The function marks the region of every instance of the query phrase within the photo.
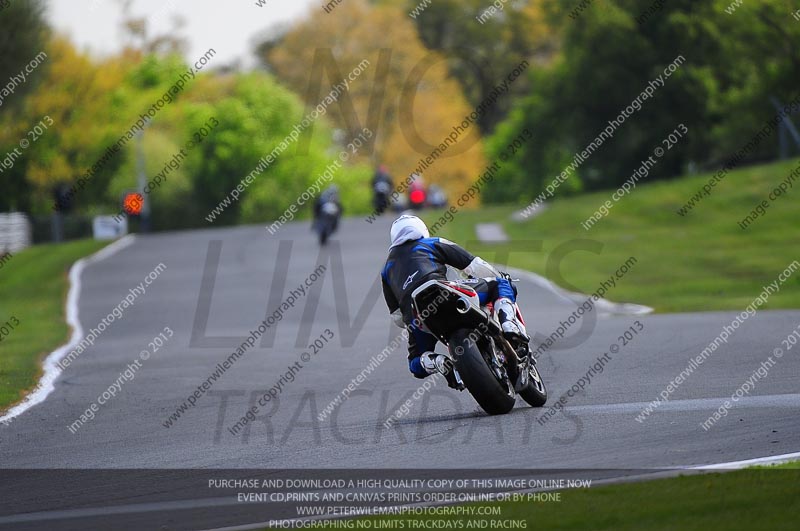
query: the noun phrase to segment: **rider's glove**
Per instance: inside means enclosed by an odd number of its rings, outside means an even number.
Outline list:
[[[463,270],[467,275],[471,275],[477,278],[495,278],[500,275],[493,266],[481,258],[476,256],[469,265]]]
[[[452,371],[454,364],[453,360],[448,355],[431,352],[425,352],[420,357],[420,363],[425,370],[430,374],[437,372],[446,375]]]

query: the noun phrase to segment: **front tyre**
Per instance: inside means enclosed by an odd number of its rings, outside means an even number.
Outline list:
[[[537,369],[535,364],[531,362],[528,369],[529,371],[529,376],[527,385],[518,393],[531,407],[541,407],[546,403],[548,395],[545,385]]]
[[[512,410],[516,400],[513,388],[508,382],[502,383],[490,368],[483,356],[477,344],[469,338],[470,330],[462,329],[454,333],[449,340],[448,344],[450,353],[455,361],[455,365],[466,387],[477,402],[489,415],[505,414]]]

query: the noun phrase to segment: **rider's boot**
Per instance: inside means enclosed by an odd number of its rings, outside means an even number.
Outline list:
[[[447,354],[440,354],[433,352],[426,352],[420,356],[420,365],[430,374],[440,373],[444,375],[449,387],[460,391],[465,388],[456,377],[454,370],[453,372],[454,363],[453,359]]]
[[[494,302],[494,308],[502,329],[504,337],[510,341],[515,342],[528,342],[530,339],[526,331],[524,324],[517,317],[517,309],[515,304],[510,299],[503,297]]]
[[[420,364],[423,368],[429,374],[441,373],[445,376],[451,372],[454,366],[454,362],[450,356],[433,352],[426,352],[420,355]]]

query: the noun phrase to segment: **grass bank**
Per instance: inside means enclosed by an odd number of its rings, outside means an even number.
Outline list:
[[[473,530],[490,528],[497,529],[532,529],[570,531],[631,531],[638,530],[661,531],[684,530],[710,531],[797,530],[797,515],[800,510],[800,471],[796,463],[776,467],[752,468],[726,473],[696,474],[643,482],[624,483],[560,491],[538,501],[528,501],[473,504],[473,507],[494,507],[499,514],[488,516],[383,516],[349,521],[353,527],[342,521],[333,521],[317,529],[450,529]]]
[[[0,340],[0,412],[22,399],[26,391],[35,387],[41,373],[41,362],[44,356],[68,340],[70,331],[66,323],[65,302],[69,287],[68,272],[71,265],[79,259],[89,255],[104,247],[108,243],[89,240],[82,240],[61,244],[37,245],[16,254],[7,260],[0,271],[0,325],[5,325],[8,334]]]
[[[770,204],[765,213],[743,230],[738,223],[797,167],[799,160],[741,168],[732,172],[684,217],[676,213],[708,180],[711,174],[653,183],[642,180],[632,192],[614,204],[607,215],[586,231],[581,224],[611,198],[613,191],[606,191],[553,201],[542,214],[521,222],[511,220],[511,213],[519,208],[492,206],[458,212],[436,235],[457,241],[488,260],[496,259],[509,252],[508,264],[547,276],[567,289],[591,293],[632,255],[638,262],[606,295],[611,301],[643,303],[664,312],[743,309],[794,260],[800,260],[800,181]],[[800,308],[800,274],[798,270],[762,308]],[[475,224],[499,221],[511,239],[511,243],[481,244],[476,241]],[[433,211],[424,213],[425,220],[433,226],[443,213]],[[539,251],[525,251],[525,240],[542,245]],[[561,259],[556,255],[570,249]],[[589,250],[592,246],[599,247],[599,252]]]

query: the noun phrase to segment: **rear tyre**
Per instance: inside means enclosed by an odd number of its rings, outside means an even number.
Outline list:
[[[319,234],[319,240],[320,246],[325,246],[330,236],[333,232],[331,220],[324,218],[319,221],[320,223],[318,228]]]
[[[516,400],[515,393],[512,386],[506,385],[500,382],[483,357],[476,343],[469,338],[470,330],[462,329],[453,334],[449,340],[449,350],[455,361],[455,365],[466,387],[477,402],[489,415],[505,414],[512,410]]]
[[[520,390],[519,394],[531,407],[541,407],[546,403],[548,395],[545,385],[534,363],[529,366],[529,377],[528,382],[524,389]]]

